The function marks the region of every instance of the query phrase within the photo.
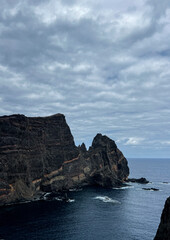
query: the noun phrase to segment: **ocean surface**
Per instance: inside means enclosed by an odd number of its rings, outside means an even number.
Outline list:
[[[87,240],[153,240],[159,223],[162,210],[166,199],[170,194],[170,159],[128,159],[130,170],[130,177],[146,177],[151,183],[144,185],[133,183],[128,187],[120,189],[107,189],[92,187],[86,187],[81,191],[69,192],[69,196],[72,201],[68,202],[64,202],[56,200],[52,201],[42,201],[5,207],[0,209],[0,239],[12,240]],[[157,188],[161,191],[151,191],[143,190],[142,187],[152,187]]]

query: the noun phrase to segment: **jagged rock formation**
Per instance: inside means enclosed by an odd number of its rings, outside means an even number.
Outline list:
[[[12,202],[20,201],[26,199],[33,199],[36,194],[40,191],[58,191],[78,186],[95,184],[108,187],[120,184],[128,177],[129,169],[127,165],[127,161],[121,152],[117,147],[114,141],[105,136],[97,134],[93,141],[92,145],[88,151],[83,143],[79,148],[75,146],[74,140],[63,114],[59,114],[47,117],[27,117],[23,115],[13,115],[0,117],[0,205]]]
[[[161,217],[161,221],[160,223],[155,237],[154,240],[170,240],[170,197],[166,200],[165,204]]]

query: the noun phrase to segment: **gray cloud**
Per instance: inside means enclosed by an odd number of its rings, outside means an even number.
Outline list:
[[[101,132],[116,140],[117,144],[127,156],[133,157],[137,156],[154,157],[169,157],[169,143],[170,139],[169,122],[170,113],[169,106],[170,98],[169,94],[170,86],[169,80],[170,74],[169,48],[170,36],[170,1],[144,0],[134,1],[101,0],[96,2],[87,0],[57,1],[52,0],[48,1],[20,1],[10,0],[1,2],[0,31],[0,91],[1,115],[7,114],[20,113],[30,116],[44,116],[60,112],[65,114],[77,144],[84,141],[87,145],[91,144],[92,139],[97,132]]]

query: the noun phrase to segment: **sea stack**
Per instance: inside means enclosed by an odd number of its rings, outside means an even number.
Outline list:
[[[4,205],[8,203],[14,203],[26,200],[32,200],[38,192],[61,191],[76,187],[87,185],[99,185],[105,187],[120,185],[126,180],[129,174],[129,170],[126,159],[118,148],[113,140],[101,134],[97,134],[92,143],[92,145],[87,151],[84,143],[78,147],[75,145],[74,140],[69,127],[66,122],[64,114],[56,114],[48,117],[27,117],[23,115],[18,115],[4,116],[0,117],[0,205]]]
[[[154,240],[170,240],[170,197],[166,200],[165,205],[161,216],[161,220],[155,237]]]

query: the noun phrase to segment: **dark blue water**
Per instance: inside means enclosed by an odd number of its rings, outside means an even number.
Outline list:
[[[131,184],[131,188],[121,189],[83,188],[83,191],[75,192],[70,192],[70,197],[76,200],[73,202],[67,203],[56,201],[36,202],[7,207],[0,210],[0,238],[12,240],[36,240],[83,240],[142,240],[151,240],[154,236],[160,220],[160,216],[166,199],[170,194],[170,185],[162,182],[170,182],[170,159],[128,159],[129,165],[131,172],[130,177],[145,177],[153,183],[145,186],[138,184]],[[161,191],[147,191],[142,189],[142,187],[152,187],[159,188]],[[108,195],[109,199],[104,197]]]

